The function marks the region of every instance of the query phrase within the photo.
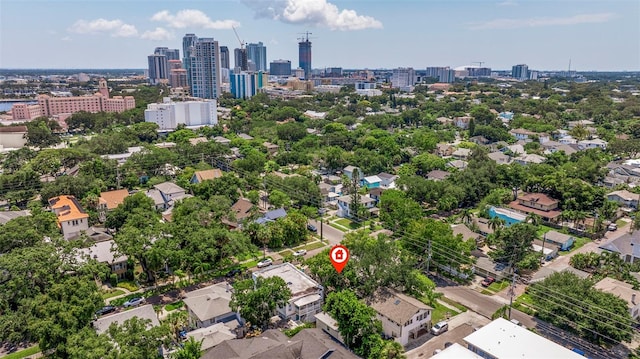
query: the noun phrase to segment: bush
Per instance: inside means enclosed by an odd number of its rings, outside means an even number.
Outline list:
[[[116,287],[118,283],[118,279],[116,274],[115,273],[111,273],[109,277],[109,280],[112,287]]]
[[[293,329],[285,330],[282,332],[289,337],[293,337],[294,336],[302,330],[308,328],[315,328],[315,324],[313,323],[306,323],[304,324],[299,326]]]
[[[137,285],[131,282],[127,281],[122,281],[118,283],[117,282],[117,287],[123,288],[130,291],[136,291],[140,288]]]

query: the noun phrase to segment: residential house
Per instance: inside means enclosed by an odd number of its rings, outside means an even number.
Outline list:
[[[618,190],[620,191],[615,191],[608,194],[606,198],[610,201],[613,201],[617,203],[622,207],[633,208],[637,210],[640,199],[640,195],[635,193],[630,192],[626,190]]]
[[[472,152],[472,150],[471,149],[463,148],[458,148],[453,152],[451,156],[456,159],[461,160],[465,160],[469,158]]]
[[[417,338],[420,331],[430,329],[432,308],[418,300],[391,289],[385,288],[377,291],[366,303],[377,312],[376,318],[382,322],[383,333],[387,336],[392,338],[404,346],[408,344],[409,340]]]
[[[160,191],[156,189],[148,189],[145,193],[145,195],[151,199],[153,201],[155,210],[163,210],[167,209],[165,201]]]
[[[634,263],[640,260],[640,231],[636,230],[630,233],[626,233],[619,237],[599,247],[601,249],[616,253],[618,253],[625,263]]]
[[[161,210],[166,210],[173,206],[176,201],[193,196],[186,194],[186,190],[175,184],[171,182],[164,182],[156,185],[155,184],[153,189],[147,190],[146,195],[151,198],[154,202],[156,209]]]
[[[183,301],[189,317],[189,326],[192,328],[199,328],[208,327],[217,323],[225,323],[233,321],[242,322],[239,314],[231,310],[230,305],[232,289],[229,283],[225,282],[221,282],[210,286],[186,293]]]
[[[352,199],[351,195],[345,195],[347,196],[342,196],[337,199],[338,208],[337,215],[339,217],[347,218],[352,217],[351,211],[350,207]],[[360,203],[363,207],[371,212],[375,207],[376,200],[368,196],[360,196]]]
[[[607,188],[611,189],[616,187],[619,185],[626,184],[625,180],[620,178],[608,176],[606,176],[602,181],[601,185]]]
[[[454,125],[459,128],[463,129],[467,129],[472,118],[473,117],[467,116],[464,116],[460,117],[455,117],[454,120]]]
[[[364,177],[364,175],[361,169],[357,167],[349,165],[343,169],[343,174],[351,180],[353,180],[353,174],[354,170],[357,170],[358,174],[358,180],[362,180]]]
[[[588,149],[599,148],[603,150],[607,149],[607,142],[601,139],[592,139],[590,140],[582,140],[577,142],[578,146],[582,149]]]
[[[137,146],[133,146],[135,147],[128,147],[126,153],[101,155],[103,156],[100,157],[103,158],[111,160],[115,160],[118,164],[119,165],[123,165],[133,154],[142,152],[143,151],[143,147]]]
[[[127,265],[128,257],[124,255],[116,255],[117,251],[117,246],[113,240],[108,240],[106,241],[97,242],[87,248],[82,248],[78,250],[78,260],[81,262],[85,262],[86,257],[94,259],[98,262],[107,264],[109,267],[112,273],[116,274],[119,279],[124,278],[127,270]]]
[[[237,331],[237,321],[232,321],[234,322],[224,323],[220,322],[210,326],[201,328],[187,332],[187,338],[192,338],[197,342],[201,343],[200,348],[203,351],[208,350],[228,340],[232,340],[237,338],[236,329]]]
[[[482,236],[468,228],[465,224],[453,224],[451,226],[454,237],[460,235],[465,242],[470,240],[477,244],[481,243],[483,240]]]
[[[342,195],[342,184],[332,184],[324,182],[320,182],[318,186],[319,186],[321,194],[323,197],[323,201],[330,202],[335,200]]]
[[[337,321],[326,312],[322,312],[315,315],[316,321],[316,328],[319,329],[328,334],[336,340],[343,344],[344,344],[344,340],[341,334],[340,334],[338,325]]]
[[[195,137],[197,138],[193,138],[189,139],[189,143],[193,146],[196,146],[197,144],[204,143],[208,142],[208,139],[204,137]],[[217,140],[216,142],[229,145],[228,144],[231,142],[229,140],[225,139],[222,137],[219,138],[223,139],[227,141],[218,142]]]
[[[198,184],[201,183],[206,180],[211,180],[222,177],[222,171],[219,169],[209,169],[211,170],[196,171],[193,175],[190,181],[190,183],[194,184]]]
[[[570,145],[571,144],[577,144],[578,140],[569,135],[563,137],[558,139],[558,143],[559,142],[562,144]]]
[[[257,219],[255,223],[262,224],[269,222],[275,222],[277,219],[286,217],[287,213],[285,209],[283,208],[278,208],[280,209],[273,210],[265,213],[263,217]]]
[[[371,188],[368,193],[369,197],[375,200],[375,204],[379,203],[381,196],[384,191],[384,189],[382,188]]]
[[[106,213],[115,209],[121,204],[124,203],[125,198],[129,196],[129,191],[126,189],[119,189],[121,190],[116,190],[104,192],[100,192],[98,207],[97,207],[99,215],[100,221],[103,222],[106,220]]]
[[[479,232],[482,236],[486,237],[490,234],[495,233],[489,224],[489,220],[485,218],[479,217],[473,219],[473,222],[477,228],[478,234]]]
[[[470,138],[469,137],[469,141],[474,143],[478,145],[488,145],[491,141],[486,138],[487,137],[481,136],[474,136]]]
[[[360,184],[368,189],[377,188],[381,186],[381,184],[382,180],[376,175],[372,175],[374,176],[368,176],[363,178]]]
[[[400,176],[390,174],[388,173],[382,172],[377,175],[381,180],[380,185],[380,187],[387,189],[391,189],[395,188],[395,182],[399,177]]]
[[[58,226],[61,230],[65,239],[70,239],[79,235],[89,227],[89,214],[86,213],[78,201],[74,196],[66,195],[62,195],[48,200],[49,205],[51,209],[55,214],[57,218]]]
[[[538,135],[538,133],[521,128],[517,128],[519,129],[514,129],[508,132],[518,140],[523,140],[534,139],[532,138]]]
[[[451,175],[451,173],[446,171],[438,170],[433,170],[426,174],[426,178],[429,180],[437,181],[441,181],[445,179]]]
[[[0,211],[0,225],[3,225],[13,219],[25,216],[30,216],[31,212],[28,210],[20,210],[18,211]]]
[[[594,122],[590,120],[579,120],[577,121],[570,121],[567,123],[568,127],[570,130],[578,126],[584,127],[593,126],[594,124]]]
[[[264,142],[263,145],[266,149],[268,154],[270,155],[274,155],[279,149],[279,145],[268,142]]]
[[[553,230],[545,233],[544,236],[544,241],[551,243],[558,246],[561,251],[567,251],[571,248],[575,241],[575,239],[572,235],[561,233]]]
[[[135,317],[145,320],[148,320],[148,326],[149,328],[161,325],[160,324],[157,315],[152,305],[148,304],[114,314],[101,317],[92,322],[92,325],[98,334],[105,333],[112,323],[122,324],[126,321]]]
[[[635,319],[640,319],[640,291],[634,290],[632,284],[626,283],[610,277],[606,277],[595,284],[593,288],[604,292],[612,294],[619,298],[623,299],[627,304],[631,316]]]
[[[460,170],[462,170],[466,168],[468,164],[466,161],[460,160],[454,160],[447,163],[446,164],[447,167],[454,168]]]
[[[176,143],[172,142],[162,142],[154,144],[155,147],[160,148],[166,148],[164,149],[174,148],[176,145]]]
[[[238,133],[238,137],[245,140],[249,141],[254,139],[255,138],[249,135],[244,133],[240,133],[239,135]]]
[[[547,160],[546,159],[546,158],[542,156],[535,154],[522,154],[514,159],[515,162],[521,165],[538,164],[540,164]]]
[[[583,356],[565,347],[543,337],[529,330],[510,321],[500,317],[472,333],[464,338],[464,342],[467,342],[467,349],[483,358],[500,359],[525,358],[551,358],[574,359],[584,359]]]
[[[558,255],[559,247],[553,243],[545,242],[535,239],[532,243],[533,251],[542,253],[542,258],[546,261],[550,261]]]
[[[498,164],[509,164],[511,161],[511,157],[499,151],[495,151],[497,152],[492,152],[487,155],[489,158]]]
[[[236,221],[231,221],[228,219],[222,219],[222,222],[228,225],[231,229],[235,228],[239,228],[246,219],[251,216],[251,211],[254,205],[249,200],[244,198],[239,198],[231,207],[231,211],[234,215]]]
[[[443,125],[449,125],[454,123],[454,120],[450,118],[444,117],[439,117],[435,120],[438,122]]]
[[[282,264],[268,267],[252,274],[254,281],[259,277],[268,278],[276,276],[282,278],[291,291],[292,295],[290,301],[285,306],[277,308],[277,313],[282,319],[303,322],[315,322],[315,314],[321,312],[323,303],[324,293],[324,288],[316,281],[290,263],[287,262]]]
[[[232,141],[228,139],[221,136],[217,136],[213,138],[213,141],[220,144],[229,146],[231,142]]]
[[[451,156],[456,149],[453,145],[446,143],[440,143],[436,145],[436,153],[438,156],[445,157]]]
[[[559,201],[541,193],[525,193],[520,195],[517,199],[509,204],[509,207],[517,211],[527,214],[535,214],[540,216],[544,220],[554,222],[560,217],[561,211],[558,209]]]
[[[290,338],[280,331],[273,329],[268,330],[257,337],[242,339],[227,340],[208,350],[202,355],[201,359],[220,359],[224,358],[243,359],[281,358],[288,359],[358,359],[358,357],[341,344],[337,342],[321,329],[313,328],[302,330]]]

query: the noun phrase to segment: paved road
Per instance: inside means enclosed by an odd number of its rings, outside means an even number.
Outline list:
[[[335,245],[340,244],[344,237],[344,233],[336,228],[332,227],[325,222],[322,226],[323,237],[326,242],[328,240],[331,246]],[[314,225],[318,230],[318,235],[320,235],[321,228],[320,227],[320,222],[312,219],[310,219],[308,223]]]

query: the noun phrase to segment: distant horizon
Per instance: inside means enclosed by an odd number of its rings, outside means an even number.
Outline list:
[[[267,63],[280,58],[290,60],[294,68],[298,67],[298,38],[308,31],[312,47],[312,68],[341,67],[345,68],[390,69],[398,67],[426,68],[426,64],[453,68],[481,63],[487,67],[509,70],[514,64],[526,63],[532,69],[559,69],[546,71],[563,71],[569,66],[580,71],[627,72],[640,71],[640,2],[633,0],[563,0],[542,2],[531,0],[452,1],[434,0],[425,1],[283,0],[153,1],[129,1],[125,12],[119,2],[98,0],[78,6],[77,0],[3,0],[0,15],[0,68],[15,69],[134,69],[147,67],[147,57],[157,47],[177,48],[183,57],[182,37],[189,32],[201,37],[212,37],[231,52],[241,44],[263,42],[267,49]]]
[[[145,68],[0,68],[0,71],[35,71],[39,70],[46,71],[53,71],[57,70],[66,71],[74,71],[89,70],[93,71],[97,70],[114,71],[138,71],[143,72],[148,70]],[[332,67],[340,67],[344,71],[361,71],[365,70],[378,71],[390,71],[402,67],[408,67],[412,68],[416,71],[423,71],[430,67],[439,67],[437,66],[431,66],[419,68],[415,67],[407,66],[392,67],[388,68],[383,67],[377,68],[349,68],[337,66],[328,66],[326,67],[314,67],[313,70],[320,70]],[[570,72],[581,73],[640,73],[640,70],[581,70],[571,69]],[[568,72],[568,69],[543,69],[529,68],[530,71],[545,72]],[[491,68],[492,72],[511,72],[511,68],[507,69],[497,69]],[[482,77],[486,79],[491,77]]]

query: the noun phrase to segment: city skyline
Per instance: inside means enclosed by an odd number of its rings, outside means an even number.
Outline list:
[[[282,58],[298,65],[298,39],[305,30],[311,32],[310,40],[313,44],[313,68],[340,66],[346,68],[385,68],[410,67],[421,69],[430,66],[468,66],[480,61],[492,69],[509,70],[514,64],[527,64],[531,70],[567,70],[570,58],[572,71],[640,71],[640,3],[636,1],[565,1],[553,2],[515,1],[425,1],[373,2],[312,0],[234,1],[126,2],[126,12],[114,2],[98,1],[82,8],[72,1],[28,1],[4,0],[0,6],[0,68],[146,68],[147,57],[158,47],[181,48],[182,37],[187,33],[196,33],[200,37],[213,37],[220,45],[233,49],[241,46],[231,27],[236,27],[241,40],[247,43],[263,42],[268,49],[266,63]]]

